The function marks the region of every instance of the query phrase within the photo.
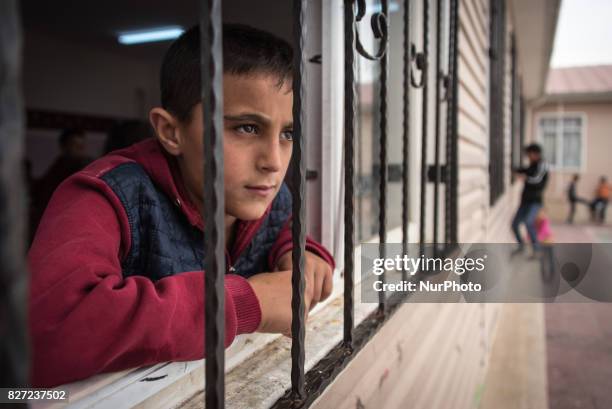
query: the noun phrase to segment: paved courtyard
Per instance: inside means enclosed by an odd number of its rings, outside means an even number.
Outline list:
[[[596,303],[569,303],[567,304],[545,304],[545,314],[549,403],[550,409],[568,409],[572,408],[601,409],[612,409],[612,304]],[[577,225],[554,224],[553,229],[556,242],[612,242],[612,226],[600,226],[587,224]]]
[[[485,391],[479,409],[612,409],[612,303],[583,302],[579,303],[506,303],[502,310],[487,377]],[[556,243],[583,243],[612,242],[612,226],[552,224]],[[513,271],[527,289],[535,289],[541,282],[537,264],[518,256],[513,262]]]

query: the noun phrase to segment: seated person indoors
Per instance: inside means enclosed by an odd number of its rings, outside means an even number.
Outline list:
[[[53,193],[62,182],[73,174],[81,170],[94,160],[87,155],[86,133],[83,130],[74,128],[64,129],[60,135],[58,141],[60,150],[60,154],[42,176],[37,180],[32,181],[30,212],[30,233],[29,231],[30,242],[35,233],[43,213],[50,200]]]
[[[150,119],[157,136],[103,157],[65,181],[54,194],[42,220],[28,255],[32,275],[29,304],[32,347],[32,386],[49,387],[86,378],[92,375],[164,362],[202,359],[204,355],[204,324],[203,217],[203,132],[198,27],[191,28],[173,43],[165,55],[161,71],[162,106],[151,109]],[[292,152],[292,50],[288,43],[270,34],[241,25],[225,26],[223,42],[224,72],[225,235],[226,241],[225,310],[226,348],[238,334],[256,332],[291,333],[291,194],[283,183]],[[333,259],[321,245],[307,238],[305,311],[331,294]]]

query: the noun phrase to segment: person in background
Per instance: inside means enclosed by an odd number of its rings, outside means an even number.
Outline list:
[[[602,176],[596,190],[595,198],[591,204],[592,219],[600,223],[604,223],[606,218],[606,210],[609,202],[611,187],[607,180],[606,176]]]
[[[113,151],[125,148],[148,138],[154,137],[155,135],[150,124],[146,122],[138,120],[125,120],[114,125],[111,129],[105,143],[104,154],[107,154]]]
[[[538,214],[536,218],[535,223],[537,233],[538,241],[543,244],[546,245],[553,243],[553,237],[552,230],[550,226],[550,220],[547,215],[543,208],[541,209]]]
[[[567,224],[573,224],[574,220],[575,212],[577,203],[582,203],[590,207],[590,202],[583,198],[578,197],[576,192],[577,188],[577,184],[580,178],[579,174],[575,174],[572,179],[568,187],[567,194],[568,200],[570,205],[570,209],[567,220]]]
[[[514,254],[524,251],[524,241],[521,236],[519,228],[521,224],[525,224],[530,239],[533,245],[534,256],[539,254],[540,247],[535,222],[537,216],[542,206],[543,194],[548,178],[548,166],[543,159],[541,146],[537,144],[530,144],[524,149],[529,161],[529,166],[525,168],[520,168],[515,171],[518,175],[518,177],[524,179],[524,187],[522,192],[520,204],[512,223],[512,229],[519,245]]]
[[[554,267],[555,263],[553,250],[554,236],[550,224],[550,220],[543,208],[539,212],[535,222],[538,240],[541,244],[542,257],[540,258],[542,278],[546,281],[550,281],[554,276]]]
[[[73,174],[81,170],[90,163],[94,159],[87,155],[86,136],[84,130],[71,128],[72,129],[66,129],[60,134],[59,139],[60,154],[41,178],[32,182],[31,203],[30,237],[33,237],[46,207],[57,187],[66,179]]]
[[[550,220],[547,215],[543,207],[538,213],[534,222],[538,240],[541,245],[545,245],[553,243],[553,237],[552,230],[550,224]],[[528,241],[532,241],[528,234],[526,238]]]

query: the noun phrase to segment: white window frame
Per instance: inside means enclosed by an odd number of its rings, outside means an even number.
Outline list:
[[[581,149],[580,162],[579,166],[565,166],[562,164],[549,162],[546,158],[551,170],[561,172],[574,173],[578,172],[580,173],[584,172],[586,168],[587,150],[587,145],[588,117],[586,112],[576,111],[560,111],[556,112],[552,112],[538,113],[535,118],[536,134],[536,140],[543,146],[544,140],[541,123],[545,119],[554,119],[557,121],[556,134],[556,156],[559,162],[563,160],[563,141],[561,140],[563,133],[563,120],[567,118],[581,118],[581,128],[580,137]]]

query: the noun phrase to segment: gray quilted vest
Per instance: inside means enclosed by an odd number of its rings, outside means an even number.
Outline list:
[[[120,200],[126,212],[129,224],[131,237],[131,248],[122,263],[123,277],[137,275],[149,277],[152,281],[183,272],[203,270],[204,263],[203,234],[198,228],[190,224],[187,218],[168,196],[157,187],[139,164],[130,162],[118,166],[102,176],[102,180],[110,187]],[[247,247],[234,262],[235,273],[247,278],[260,272],[271,271],[268,262],[268,254],[280,231],[291,213],[291,195],[287,186],[283,184],[273,203],[270,211]]]

